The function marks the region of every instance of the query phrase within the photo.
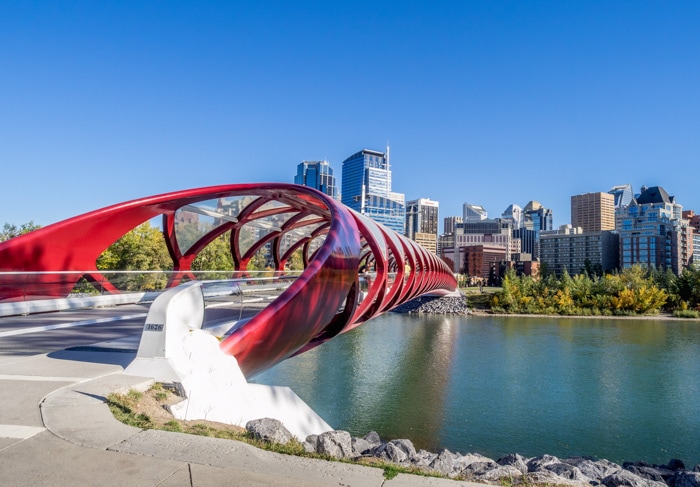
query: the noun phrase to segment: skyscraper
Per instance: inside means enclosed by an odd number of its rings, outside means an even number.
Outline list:
[[[531,254],[534,258],[539,258],[539,232],[553,229],[553,217],[552,210],[545,208],[538,202],[533,200],[529,202],[523,209],[523,225],[521,229],[515,230],[514,235],[521,239],[522,251]]]
[[[523,210],[519,205],[515,204],[510,204],[502,214],[502,218],[509,218],[513,223],[513,229],[519,229],[522,225],[523,216],[522,214]]]
[[[451,234],[455,232],[456,225],[463,222],[463,217],[457,216],[452,216],[444,218],[444,234]]]
[[[426,198],[421,198],[407,202],[406,207],[406,236],[415,241],[433,253],[437,253],[438,215],[439,207],[439,203]]]
[[[479,205],[475,205],[468,203],[463,203],[463,221],[466,222],[475,221],[479,221],[484,220],[488,218],[488,214],[484,207]]]
[[[607,193],[614,195],[614,207],[616,210],[624,208],[629,205],[632,200],[634,196],[632,186],[629,184],[614,186]]]
[[[552,210],[545,208],[538,202],[533,200],[526,205],[523,210],[523,226],[528,229],[535,230],[538,239],[540,231],[551,230],[553,229],[553,219]]]
[[[405,215],[405,194],[391,192],[391,171],[389,159],[389,147],[386,153],[365,149],[350,156],[343,162],[342,173],[342,203],[358,212],[367,216],[399,233],[404,235]]]
[[[615,229],[615,196],[610,193],[597,192],[571,196],[571,223],[574,228],[581,227],[584,233],[604,231]]]
[[[319,190],[335,199],[339,198],[335,178],[333,174],[333,170],[327,160],[323,161],[302,161],[297,167],[297,173],[294,179],[294,183],[314,188]]]
[[[675,197],[669,195],[663,187],[655,186],[653,187],[642,187],[642,191],[638,197],[632,199],[631,204],[616,213],[616,228],[619,233],[620,245],[620,267],[625,268],[637,264],[653,268],[671,269],[678,276],[689,264],[693,253],[692,244],[692,232],[687,220],[682,220],[682,206],[676,202]]]

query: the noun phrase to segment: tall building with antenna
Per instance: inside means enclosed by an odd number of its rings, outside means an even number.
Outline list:
[[[385,153],[364,149],[350,156],[343,162],[342,171],[342,203],[356,211],[402,234],[404,233],[405,217],[405,194],[392,192],[392,179],[389,152],[388,146]]]

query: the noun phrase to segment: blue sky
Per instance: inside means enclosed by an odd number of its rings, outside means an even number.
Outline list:
[[[299,161],[327,158],[340,178],[342,160],[363,147],[378,150],[391,145],[394,190],[410,198],[426,197],[440,201],[440,216],[460,215],[463,202],[483,205],[494,218],[510,204],[536,200],[553,209],[555,226],[570,222],[570,195],[605,190],[616,184],[661,185],[687,209],[700,210],[698,179],[700,144],[700,1],[591,1],[427,1],[385,2],[377,0],[345,2],[252,1],[248,2],[75,2],[7,1],[0,3],[0,224],[33,221],[44,225],[115,203],[164,192],[218,184],[271,181],[292,182]]]

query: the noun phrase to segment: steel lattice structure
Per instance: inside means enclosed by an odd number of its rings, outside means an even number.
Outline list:
[[[111,244],[142,223],[161,216],[163,232],[175,272],[168,285],[176,285],[183,279],[192,279],[191,265],[196,256],[218,237],[230,231],[231,253],[236,271],[245,273],[252,257],[265,245],[269,247],[276,270],[282,271],[294,252],[301,249],[305,270],[285,291],[243,326],[234,330],[221,343],[222,350],[234,355],[248,377],[285,359],[308,350],[402,303],[427,292],[453,291],[457,284],[451,271],[440,259],[414,242],[353,211],[324,194],[308,187],[275,183],[212,186],[169,193],[125,202],[88,213],[44,227],[0,244],[0,301],[11,301],[28,292],[34,298],[66,297],[81,277],[102,284],[108,292],[119,292],[96,267],[96,260]],[[211,219],[206,231],[192,236],[178,230],[179,225],[199,218]],[[361,292],[358,271],[362,266],[371,266],[374,271],[365,293]],[[39,272],[30,284],[2,271]],[[78,273],[52,274],[48,271],[81,271]]]

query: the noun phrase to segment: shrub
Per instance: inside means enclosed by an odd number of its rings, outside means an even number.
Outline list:
[[[679,318],[687,318],[696,319],[700,318],[700,312],[696,311],[697,310],[682,309],[678,309],[673,311],[673,316]]]

